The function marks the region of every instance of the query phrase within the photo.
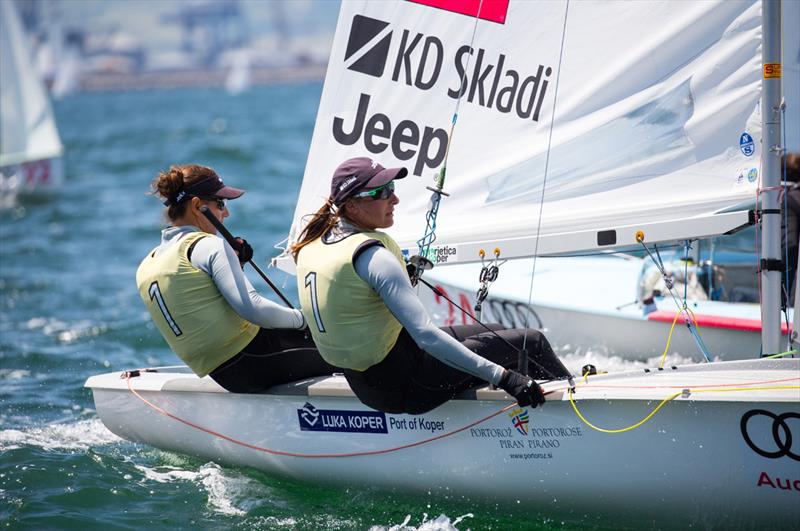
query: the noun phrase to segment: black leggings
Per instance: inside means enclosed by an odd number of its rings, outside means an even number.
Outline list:
[[[422,414],[431,410],[469,389],[485,385],[485,381],[444,364],[418,347],[407,331],[403,328],[394,346],[382,361],[364,371],[344,370],[345,376],[352,390],[364,404],[374,409],[390,413]],[[460,341],[468,348],[479,355],[506,368],[516,369],[518,361],[518,354],[516,349],[521,349],[526,333],[523,329],[503,329],[498,325],[491,326],[496,332],[487,332],[479,325],[469,325],[465,327],[449,327],[441,329]],[[557,379],[569,377],[569,373],[554,354],[550,345],[543,334],[535,330],[527,330],[526,348],[529,353],[529,375],[536,379]],[[517,348],[509,346],[506,341]]]
[[[283,329],[274,329],[270,330],[261,328],[253,340],[240,352],[225,362],[210,373],[211,378],[228,391],[238,393],[259,393],[274,385],[320,376],[329,375],[339,370],[324,361],[319,354],[309,334],[299,330]]]

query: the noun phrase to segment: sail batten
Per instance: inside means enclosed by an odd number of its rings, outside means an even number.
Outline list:
[[[447,193],[440,206],[435,246],[489,245],[493,242],[540,242],[540,255],[589,250],[599,231],[672,226],[675,230],[655,230],[670,239],[688,239],[729,232],[746,218],[714,214],[754,198],[760,175],[760,1],[620,1],[544,2],[509,1],[501,22],[478,20],[474,40],[475,16],[411,1],[343,2],[301,192],[289,238],[295,240],[303,229],[303,217],[317,210],[328,194],[330,176],[340,161],[355,156],[371,156],[385,166],[404,165],[410,176],[398,184],[394,226],[387,231],[409,250],[423,234],[430,187],[449,143]],[[450,121],[459,98],[459,118],[450,140]],[[445,251],[434,249],[434,260]]]
[[[475,262],[481,261],[481,250],[488,252],[498,249],[502,258],[507,259],[533,256],[534,252],[539,256],[545,256],[579,252],[597,253],[618,248],[628,248],[640,246],[636,234],[640,232],[645,236],[644,244],[650,245],[657,243],[674,242],[685,238],[687,232],[697,233],[700,238],[733,232],[750,224],[752,218],[747,210],[692,218],[617,226],[609,225],[600,229],[589,229],[533,236],[505,237],[482,241],[469,240],[466,236],[463,241],[457,239],[449,243],[440,242],[434,246],[435,251],[434,260],[439,264]],[[413,255],[417,248],[409,245],[403,248],[403,253]],[[698,224],[704,228],[702,232],[697,231]]]

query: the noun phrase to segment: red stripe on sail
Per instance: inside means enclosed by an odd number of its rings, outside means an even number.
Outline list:
[[[505,23],[509,2],[509,0],[408,0],[408,1],[444,10],[503,24]]]

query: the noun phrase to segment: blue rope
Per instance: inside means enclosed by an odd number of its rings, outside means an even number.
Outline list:
[[[421,257],[432,261],[430,255],[430,247],[436,239],[436,221],[446,175],[446,171],[450,148],[461,102],[463,96],[466,91],[464,91],[458,97],[451,121],[451,129],[448,138],[446,151],[442,167],[436,178],[435,184],[436,186],[432,193],[430,206],[426,216],[426,228],[423,236],[417,242],[418,248],[418,252]],[[474,44],[479,18],[484,0],[480,0],[478,8],[478,16],[476,16],[470,43],[470,48]],[[472,54],[468,54],[467,62],[461,78],[462,86],[466,77]],[[414,274],[421,276],[422,272],[421,270]]]
[[[653,245],[656,256],[652,254],[646,244],[642,240],[641,244],[651,259],[659,269],[665,281],[665,284],[679,311],[683,311],[687,316],[691,317],[688,313],[688,309],[685,294],[682,305],[678,300],[671,286],[671,282],[667,279],[667,275],[658,248],[657,243]],[[686,325],[690,333],[694,339],[706,362],[711,362],[710,354],[707,348],[699,334],[691,318],[685,318]],[[685,278],[685,285],[689,279]],[[691,242],[687,241],[687,244]]]
[[[686,302],[688,290],[688,259],[689,251],[691,247],[691,243],[690,240],[686,240],[685,244],[684,263],[685,267],[684,278],[684,306],[686,306]]]
[[[431,259],[428,255],[432,244],[436,239],[436,221],[441,197],[439,193],[433,192],[431,199],[431,205],[426,215],[426,228],[423,237],[417,241],[420,256],[424,258]]]
[[[784,148],[782,159],[783,202],[783,215],[782,238],[784,245],[784,275],[785,281],[781,289],[785,296],[785,303],[782,308],[787,329],[787,331],[791,329],[788,312],[790,292],[788,288],[790,284],[789,269],[789,245],[788,238],[785,231],[788,230],[788,187],[786,169],[786,151]],[[785,143],[786,133],[785,103],[781,108],[781,115],[782,137]],[[787,350],[791,350],[791,335],[787,334],[788,341]]]

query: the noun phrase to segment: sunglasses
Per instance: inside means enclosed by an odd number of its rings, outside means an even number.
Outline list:
[[[375,200],[384,200],[389,198],[394,192],[395,188],[394,181],[390,181],[384,185],[367,191],[361,192],[355,195],[355,197],[369,197]]]
[[[227,200],[216,197],[198,197],[201,199],[209,201],[213,201],[215,202],[218,209],[218,210],[222,211],[226,209],[226,201]]]

